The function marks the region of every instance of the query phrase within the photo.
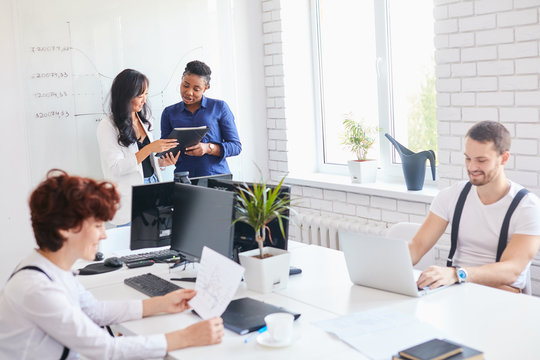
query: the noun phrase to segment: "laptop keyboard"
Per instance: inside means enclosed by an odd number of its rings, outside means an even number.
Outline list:
[[[129,278],[124,279],[124,283],[129,286],[142,293],[150,297],[157,296],[161,296],[178,289],[182,289],[183,288],[173,283],[159,277],[151,273],[147,273],[141,275]]]

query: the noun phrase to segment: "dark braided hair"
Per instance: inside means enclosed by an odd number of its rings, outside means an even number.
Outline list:
[[[211,75],[211,71],[210,67],[203,62],[196,60],[187,63],[183,76],[193,74],[193,75],[197,75],[204,79],[207,85],[210,85]]]

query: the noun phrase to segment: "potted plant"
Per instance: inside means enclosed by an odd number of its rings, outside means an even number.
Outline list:
[[[378,128],[366,126],[360,122],[353,119],[351,112],[345,116],[343,123],[345,130],[342,139],[342,144],[346,146],[349,150],[355,154],[356,158],[355,160],[349,160],[348,163],[349,170],[352,182],[357,183],[361,183],[376,182],[377,162],[375,159],[367,159],[368,151],[375,142],[375,134]]]
[[[270,242],[272,243],[270,230],[267,225],[272,220],[277,219],[284,237],[283,219],[288,219],[288,214],[291,209],[291,200],[289,194],[281,191],[285,175],[276,186],[269,186],[264,179],[259,183],[255,183],[250,186],[243,184],[237,189],[236,206],[236,217],[235,222],[243,222],[249,225],[254,229],[255,239],[258,245],[257,249],[243,252],[239,254],[240,263],[245,269],[244,276],[249,289],[265,293],[286,287],[289,275],[290,254],[286,250],[263,246],[268,232]]]

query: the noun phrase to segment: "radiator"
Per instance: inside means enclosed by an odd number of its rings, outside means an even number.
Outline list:
[[[373,223],[363,219],[353,219],[341,217],[323,216],[316,214],[296,214],[294,217],[294,223],[296,226],[295,240],[305,243],[318,245],[339,250],[339,241],[338,230],[345,230],[355,232],[381,235],[386,232],[386,226],[382,224]]]

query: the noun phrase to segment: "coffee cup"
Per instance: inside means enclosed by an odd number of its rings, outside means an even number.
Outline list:
[[[264,318],[267,328],[268,334],[270,341],[277,343],[281,343],[290,341],[292,337],[293,333],[293,329],[294,315],[287,313],[274,313],[268,315]]]

